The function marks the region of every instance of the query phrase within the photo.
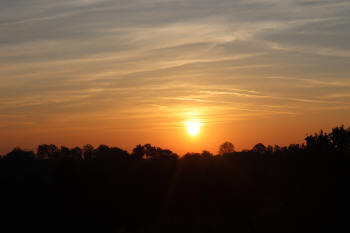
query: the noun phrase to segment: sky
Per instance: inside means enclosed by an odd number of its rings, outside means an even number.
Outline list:
[[[338,125],[350,126],[350,1],[346,0],[101,0],[0,0],[0,153],[5,153],[17,146],[27,149],[35,149],[38,144],[51,143],[58,145],[74,146],[107,144],[130,150],[137,144],[150,143],[182,154],[188,151],[195,152],[205,149],[215,153],[222,142],[231,141],[237,150],[250,148],[257,143],[286,145],[303,142],[306,135],[323,129],[327,131]],[[187,134],[186,122],[199,122],[201,127],[198,135]]]

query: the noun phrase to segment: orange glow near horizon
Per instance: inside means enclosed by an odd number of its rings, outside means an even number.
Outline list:
[[[118,1],[94,0],[75,0],[56,3],[40,0],[42,7],[33,6],[23,1],[13,4],[8,1],[0,1],[0,48],[0,155],[7,153],[15,147],[31,150],[42,144],[53,144],[73,147],[87,144],[116,146],[131,152],[136,145],[149,143],[181,154],[206,150],[216,154],[221,143],[228,141],[233,143],[236,150],[249,149],[258,143],[285,146],[304,142],[305,136],[321,130],[328,131],[334,126],[350,125],[350,52],[348,35],[338,28],[334,31],[330,25],[344,25],[350,17],[344,7],[350,8],[344,1],[336,0],[326,5],[333,5],[331,12],[322,10],[324,3],[300,4],[296,1],[277,1],[273,4],[243,4],[226,0],[222,5],[213,0],[198,8],[198,1],[189,0],[184,4],[175,4],[181,1],[165,1],[161,4],[149,3],[155,1],[141,1],[120,5]],[[246,7],[253,7],[250,15],[246,13]]]

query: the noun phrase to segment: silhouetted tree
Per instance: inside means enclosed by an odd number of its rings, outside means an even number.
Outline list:
[[[316,132],[314,135],[310,135],[305,138],[306,143],[306,147],[309,151],[316,152],[320,152],[324,153],[327,152],[332,151],[333,147],[330,137],[326,132],[325,134],[322,130],[317,134]]]
[[[82,148],[76,147],[74,148],[70,151],[71,157],[71,159],[76,160],[81,160],[82,158],[82,153],[83,153],[81,149]]]
[[[57,158],[60,159],[68,159],[70,158],[70,154],[71,152],[69,148],[62,146],[61,147],[58,152]]]
[[[234,152],[234,145],[230,142],[226,142],[222,144],[219,148],[219,155],[229,154]]]
[[[95,155],[96,153],[96,160],[110,161],[117,160],[127,159],[129,155],[127,151],[121,149],[116,147],[111,147],[111,148],[105,145],[100,145],[96,150]]]
[[[199,153],[191,153],[189,152],[185,154],[182,158],[182,159],[187,160],[197,160],[202,158],[201,154]]]
[[[348,152],[350,151],[350,128],[349,128],[346,130],[345,131],[344,126],[340,126],[340,127],[333,128],[332,131],[329,135],[329,137],[332,143],[334,148],[336,151],[341,153]]]
[[[25,161],[29,160],[33,160],[35,159],[35,155],[33,151],[24,151],[18,147],[14,149],[5,156],[4,159],[11,160]]]
[[[280,152],[281,151],[281,147],[279,145],[275,145],[273,149],[274,152],[277,153],[275,152]]]
[[[145,150],[145,154],[147,158],[156,157],[156,148],[152,146],[150,145],[152,144],[145,144],[144,146]]]
[[[155,147],[150,144],[146,144],[142,146],[140,145],[138,145],[136,146],[133,151],[133,156],[134,156],[139,159],[144,157],[145,156],[146,158],[159,159],[177,159],[178,157],[179,156],[171,151],[172,150],[167,149],[163,149],[159,147]]]
[[[288,151],[294,153],[300,152],[299,151],[303,148],[298,144],[290,144],[288,147]]]
[[[201,154],[202,157],[206,159],[210,159],[213,158],[213,154],[208,151],[204,150],[203,150]]]
[[[105,160],[109,158],[110,157],[109,152],[110,149],[109,148],[107,145],[101,145],[96,149],[95,154],[95,159],[98,160]]]
[[[83,152],[85,161],[86,160],[92,160],[94,156],[94,147],[90,144],[85,144],[87,145],[83,146]]]
[[[270,145],[269,144],[266,148],[266,153],[271,154],[274,152],[274,148]]]
[[[56,159],[58,155],[58,149],[55,145],[51,144],[50,145],[44,144],[43,145],[39,145],[37,151],[37,155],[39,159]]]
[[[111,147],[109,153],[110,153],[110,157],[111,159],[124,160],[129,158],[129,153],[125,150],[115,147]]]
[[[132,156],[137,159],[141,159],[145,156],[146,152],[145,147],[139,144],[140,145],[138,145],[133,149]]]
[[[257,153],[262,154],[266,153],[266,148],[264,144],[260,143],[259,143],[255,145],[252,149],[253,152]]]
[[[172,150],[166,149],[162,149],[158,147],[157,150],[159,158],[164,159],[177,159],[178,157],[179,156],[171,151]]]

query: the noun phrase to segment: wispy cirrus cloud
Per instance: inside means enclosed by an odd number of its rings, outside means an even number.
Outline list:
[[[145,119],[144,124],[133,122],[136,128],[175,126],[166,119],[172,114],[174,122],[179,122],[180,115],[197,108],[207,122],[230,122],[234,119],[256,119],[282,116],[293,118],[313,111],[315,115],[322,110],[322,119],[327,119],[339,110],[335,105],[341,105],[344,112],[350,112],[347,108],[349,104],[350,70],[350,32],[350,2],[345,0],[328,1],[294,0],[135,0],[130,1],[94,0],[64,0],[60,1],[46,0],[2,0],[0,6],[0,125],[10,131],[22,123],[28,127],[48,127],[52,121],[61,126],[72,127],[76,124],[82,129],[96,121],[101,128],[104,121],[113,124],[114,129],[120,129],[126,118]],[[154,127],[152,120],[162,123]],[[346,121],[345,115],[339,120]]]

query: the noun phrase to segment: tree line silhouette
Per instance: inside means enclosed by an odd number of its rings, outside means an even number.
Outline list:
[[[2,157],[4,159],[18,159],[20,160],[37,159],[41,160],[46,159],[53,159],[58,160],[62,159],[83,160],[115,160],[138,159],[176,159],[180,158],[177,154],[168,149],[163,149],[159,147],[152,146],[151,144],[137,145],[133,150],[131,154],[127,151],[116,147],[110,147],[106,145],[101,145],[95,149],[90,143],[82,147],[84,148],[76,147],[72,149],[63,146],[60,148],[52,144],[44,144],[38,146],[37,153],[30,151],[25,151],[18,147]],[[313,135],[309,135],[305,138],[306,144],[293,144],[281,147],[277,145],[273,146],[270,145],[266,146],[261,143],[256,144],[252,149],[240,151],[244,153],[272,154],[285,153],[299,153],[306,152],[319,153],[323,154],[328,153],[345,154],[350,152],[350,126],[347,130],[343,126],[339,126],[332,129],[331,133],[326,133],[321,130]],[[183,157],[184,159],[192,157],[201,158],[209,158],[217,156],[225,156],[232,155],[236,153],[234,146],[231,142],[224,142],[219,148],[218,154],[214,155],[208,151],[202,151],[202,153],[186,153]]]
[[[223,143],[215,155],[206,150],[199,153],[187,153],[180,157],[170,150],[157,147],[148,144],[136,146],[131,153],[120,148],[101,145],[96,148],[88,144],[82,147],[68,148],[63,146],[59,148],[52,144],[39,145],[36,152],[16,148],[0,158],[1,215],[0,222],[2,229],[11,229],[3,232],[20,232],[24,231],[51,232],[194,232],[350,232],[350,228],[348,219],[350,207],[349,184],[350,166],[350,128],[334,127],[328,134],[322,131],[305,137],[305,144],[292,144],[284,147],[259,144],[248,150],[236,151],[234,145],[230,142]]]

